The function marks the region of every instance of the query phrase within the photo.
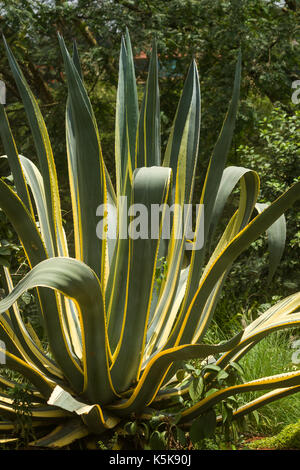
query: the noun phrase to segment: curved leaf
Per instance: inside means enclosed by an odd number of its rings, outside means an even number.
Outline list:
[[[160,133],[160,111],[159,98],[158,75],[158,65],[156,41],[154,39],[152,47],[152,51],[149,68],[148,76],[139,118],[138,130],[137,137],[136,168],[145,167],[156,166],[160,165],[161,156],[160,155],[161,150]]]
[[[121,416],[134,411],[140,411],[147,403],[147,406],[153,401],[159,389],[160,385],[172,362],[179,360],[186,360],[194,358],[204,358],[211,354],[224,351],[231,348],[234,344],[238,343],[242,333],[238,334],[228,342],[217,345],[208,345],[204,344],[196,345],[182,345],[159,353],[150,360],[130,398],[121,404],[109,405],[107,408],[113,410],[116,414]]]
[[[232,396],[238,393],[271,389],[276,388],[291,387],[300,386],[300,371],[295,371],[258,379],[245,383],[225,388],[217,391],[208,396],[186,410],[182,412],[180,422],[184,423],[192,420],[201,414],[210,409],[222,400],[230,396]]]
[[[20,94],[24,105],[25,110],[31,129],[40,165],[42,175],[45,187],[45,192],[47,209],[51,223],[50,227],[52,238],[55,242],[59,240],[64,249],[65,247],[63,237],[59,194],[56,170],[49,138],[46,126],[38,105],[27,83],[23,74],[4,38],[5,46],[9,63]],[[58,246],[55,244],[55,253],[58,254]]]
[[[219,278],[239,255],[243,251],[262,233],[277,220],[280,215],[293,204],[296,200],[300,198],[300,183],[295,183],[282,195],[253,220],[241,231],[235,236],[219,255],[214,262],[200,284],[196,293],[184,318],[183,316],[179,317],[176,325],[166,346],[167,349],[174,340],[175,344],[184,344],[190,341],[197,329],[197,340],[201,340],[208,327],[210,318],[207,316],[200,315],[211,292],[215,284]]]
[[[13,177],[17,193],[30,213],[33,214],[31,202],[30,197],[22,169],[19,159],[18,151],[12,134],[7,116],[4,109],[4,105],[0,104],[0,133],[2,141],[8,160]]]

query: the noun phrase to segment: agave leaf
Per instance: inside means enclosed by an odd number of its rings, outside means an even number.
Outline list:
[[[227,201],[230,195],[237,184],[247,174],[252,174],[252,170],[246,168],[234,166],[229,166],[224,170],[218,191],[213,209],[211,220],[209,239],[210,243],[212,241],[215,231]],[[258,188],[259,190],[259,183]]]
[[[70,190],[71,200],[72,205],[73,225],[74,233],[75,255],[78,260],[82,258],[80,238],[80,230],[79,219],[80,215],[79,211],[78,176],[78,172],[76,158],[76,141],[74,125],[71,106],[69,96],[67,100],[66,111],[66,144],[67,152],[68,170]]]
[[[281,388],[273,390],[272,391],[262,395],[259,397],[251,401],[240,407],[233,412],[233,419],[236,419],[256,410],[263,406],[300,391],[300,385],[296,385],[296,386]],[[218,421],[221,421],[223,419],[220,417],[218,417]]]
[[[41,237],[34,220],[19,197],[14,192],[3,180],[0,180],[0,204],[1,208],[6,214],[17,233],[23,246],[30,265],[30,266],[34,266],[47,257],[47,253],[44,247]]]
[[[212,155],[207,173],[205,182],[200,201],[204,206],[204,221],[203,233],[204,241],[203,248],[192,251],[189,274],[185,295],[179,316],[183,316],[189,307],[195,292],[199,285],[199,281],[201,273],[205,250],[205,246],[210,223],[212,219],[211,214],[225,164],[227,155],[231,142],[235,124],[239,95],[241,72],[241,55],[239,54],[236,68],[232,99],[220,134]],[[244,201],[244,211],[239,210],[239,214],[243,214],[243,222],[238,220],[231,223],[219,244],[219,248],[224,248],[224,240],[236,233],[232,231],[232,227],[236,229],[238,221],[241,229],[250,216],[249,207],[253,206],[256,200],[259,183],[253,172],[248,180],[245,176],[245,182],[249,187],[249,192],[251,196],[249,200],[250,204],[246,211],[247,198]],[[205,306],[205,310],[208,316],[212,316],[226,276],[226,272],[219,279],[217,284],[209,296]],[[199,233],[202,214],[200,211],[196,223],[196,233]],[[170,332],[170,325],[168,330],[166,331],[160,344],[161,347],[166,341]],[[166,379],[167,381],[171,377],[176,366],[171,370]],[[218,253],[218,248],[214,254]],[[210,261],[212,262],[213,256]]]
[[[122,36],[119,63],[119,73],[117,94],[116,109],[115,140],[115,153],[116,175],[116,179],[117,193],[118,197],[124,194],[124,190],[126,186],[126,177],[128,177],[128,171],[129,161],[128,163],[129,148],[127,132],[127,106],[128,102],[127,95],[127,73],[126,75],[127,67],[127,53],[124,39]]]
[[[32,192],[33,197],[36,207],[38,216],[39,226],[41,233],[47,252],[50,257],[53,257],[55,252],[51,235],[49,216],[47,209],[45,191],[43,180],[41,175],[38,169],[30,160],[20,154],[19,157],[22,168],[26,181]]]
[[[34,420],[47,420],[51,419],[53,423],[53,421],[64,418],[70,416],[70,413],[60,409],[53,407],[50,408],[49,406],[37,404],[32,402],[29,409],[31,418]],[[0,397],[0,408],[2,412],[4,411],[6,415],[10,415],[14,419],[20,411],[16,407],[12,398],[6,396],[1,394]],[[44,421],[44,425],[46,424]]]
[[[60,35],[59,41],[64,61],[69,92],[66,110],[66,134],[69,176],[74,223],[75,259],[68,258],[67,240],[63,229],[55,167],[46,127],[37,104],[7,44],[6,48],[11,68],[22,98],[31,128],[40,164],[40,172],[31,161],[18,154],[4,109],[0,106],[0,131],[15,181],[17,193],[0,180],[0,206],[6,213],[23,244],[31,271],[14,288],[8,268],[5,272],[9,294],[0,303],[0,352],[7,361],[0,366],[18,371],[32,383],[32,417],[36,426],[62,421],[62,425],[34,444],[38,446],[63,447],[91,432],[99,434],[115,427],[121,419],[135,412],[149,420],[152,402],[155,408],[174,405],[174,398],[186,397],[195,372],[192,368],[181,378],[174,375],[183,361],[224,353],[212,366],[203,368],[201,378],[207,387],[219,369],[225,377],[230,361],[237,361],[265,336],[276,330],[300,326],[299,293],[283,300],[263,314],[243,331],[224,344],[212,345],[202,344],[228,273],[235,259],[258,237],[267,230],[271,254],[270,279],[281,257],[285,238],[283,213],[300,197],[300,183],[294,185],[268,207],[257,204],[258,215],[251,221],[259,190],[259,180],[256,172],[232,166],[224,170],[236,120],[241,76],[241,54],[237,61],[232,99],[208,167],[200,201],[205,208],[197,214],[195,235],[187,236],[184,204],[192,202],[200,132],[200,88],[196,64],[192,61],[174,120],[163,163],[160,168],[160,120],[157,53],[155,41],[140,116],[130,37],[127,29],[121,45],[116,112],[116,183],[118,196],[126,196],[131,204],[143,204],[129,209],[118,201],[102,156],[98,127],[85,87],[77,47],[74,43],[72,59]],[[300,370],[215,390],[182,413],[180,419],[170,413],[179,425],[189,423],[229,396],[253,390],[275,390],[239,409],[234,416],[239,416],[277,398],[300,390]],[[16,302],[27,289],[37,289],[47,337],[54,359],[46,354],[33,330],[25,325]],[[241,190],[238,209],[230,219],[207,264],[203,266],[205,256],[228,197],[239,181]],[[16,411],[13,399],[3,392],[0,397],[0,412],[9,419],[0,428],[9,430]],[[169,214],[162,204],[174,202],[170,238],[166,241],[162,231]],[[153,204],[160,206],[159,229],[155,236],[152,231]],[[164,273],[156,293],[156,278],[160,259],[164,259]],[[15,382],[0,377],[1,387],[11,389]],[[203,234],[204,245],[187,257],[188,248],[197,248]],[[105,226],[118,228],[116,237],[111,237]],[[104,217],[98,226],[97,216]]]
[[[79,202],[80,194],[80,190],[78,176],[79,167],[77,161],[77,144],[75,123],[72,110],[70,95],[69,95],[67,100],[66,113],[66,134],[67,146],[68,168],[73,217],[74,231],[75,249],[76,259],[82,259],[80,235],[80,227],[79,223],[80,215],[80,206]],[[106,167],[103,160],[102,163],[104,167],[108,207],[116,205],[116,196]],[[73,43],[73,64],[83,84],[83,79],[76,42]],[[82,97],[89,112],[97,134],[98,133],[96,121],[93,112],[91,104],[83,87]],[[109,239],[106,241],[110,259],[114,250],[114,241]],[[102,157],[100,147],[100,159]],[[105,267],[108,271],[108,266]],[[100,204],[101,200],[97,203]]]
[[[262,314],[259,315],[257,319],[252,322],[245,330],[245,334],[250,334],[255,331],[261,326],[271,321],[282,318],[282,316],[287,316],[296,310],[300,305],[300,293],[297,292],[281,300],[271,307],[266,311]]]
[[[3,348],[5,347],[15,356],[23,360],[28,361],[28,357],[24,351],[22,347],[18,338],[14,334],[11,323],[10,318],[9,311],[3,313],[1,317],[0,330],[0,336],[2,343]],[[31,364],[36,368],[36,364]]]
[[[190,68],[189,74],[186,83],[192,80],[192,95],[190,95],[189,87],[186,85],[188,91],[183,91],[182,96],[175,119],[173,130],[170,137],[165,158],[164,165],[170,164],[174,166],[176,171],[174,220],[172,229],[171,238],[168,248],[167,261],[168,268],[165,281],[162,287],[159,299],[153,315],[155,319],[156,328],[158,335],[155,341],[153,341],[147,352],[149,356],[160,339],[165,342],[169,332],[165,328],[170,325],[169,319],[178,286],[180,279],[181,267],[183,262],[185,247],[186,222],[183,208],[186,201],[188,201],[192,194],[191,186],[188,187],[191,191],[187,196],[186,189],[191,168],[195,168],[197,153],[196,149],[198,144],[199,134],[194,128],[199,131],[198,124],[198,117],[200,98],[200,92],[197,71],[195,64],[193,63]],[[188,107],[185,121],[182,121],[179,116],[179,112],[184,112],[182,111]],[[180,127],[184,125],[183,131]],[[192,149],[190,146],[193,141]],[[173,164],[171,160],[173,157]]]
[[[23,352],[23,358],[24,354],[29,357],[29,361],[41,371],[51,378],[58,379],[63,379],[63,373],[57,366],[54,361],[50,359],[32,338],[23,322],[17,303],[15,303],[10,311],[9,318],[11,322],[11,332],[12,341],[14,342],[18,341]],[[13,290],[13,285],[8,268],[4,268],[4,272],[9,293]],[[4,327],[6,322],[4,315],[0,319],[0,321]],[[10,328],[9,324],[7,328]]]
[[[72,56],[74,65],[81,79],[82,80],[83,80],[83,76],[80,61],[79,54],[76,40],[74,40],[73,43],[73,54]]]
[[[39,289],[38,293],[47,335],[51,344],[51,348],[55,358],[66,376],[79,393],[82,389],[82,384],[83,378],[81,368],[76,357],[73,354],[65,331],[61,309],[57,298],[54,292],[48,291],[43,289]],[[30,214],[16,194],[0,179],[0,206],[5,212],[17,233],[22,244],[30,266],[34,267],[47,258],[47,254],[36,225]]]
[[[266,390],[276,388],[291,387],[300,386],[300,371],[294,371],[262,378],[241,384],[229,387],[216,391],[181,413],[181,424],[192,420],[226,398],[234,395],[238,393],[242,393],[252,391]]]
[[[197,162],[200,131],[200,87],[197,67],[194,60],[190,66],[176,113],[165,153],[163,165],[167,167],[171,167],[174,175],[174,189],[176,192],[176,186],[180,185],[184,200],[183,202],[190,203],[192,199],[195,171]]]
[[[75,259],[59,257],[46,260],[38,264],[23,278],[7,297],[0,302],[0,312],[7,310],[18,298],[25,291],[31,288],[41,286],[57,290],[74,301],[78,308],[84,341],[83,358],[84,386],[82,391],[91,401],[104,403],[110,400],[114,395],[111,385],[109,374],[106,350],[107,344],[106,322],[102,294],[98,278],[88,266]],[[93,354],[97,349],[98,355]]]
[[[110,415],[97,404],[92,406],[88,412],[81,415],[82,420],[88,427],[90,432],[93,432],[97,434],[101,433],[106,430],[114,428],[119,422],[120,418]]]
[[[15,423],[12,421],[1,421],[0,424],[0,432],[3,433],[7,433],[7,431],[14,431],[15,427]]]
[[[135,411],[139,411],[145,404],[149,405],[154,399],[159,389],[159,387],[171,364],[177,360],[188,360],[194,358],[204,358],[211,354],[215,354],[231,348],[234,344],[238,343],[242,333],[242,331],[228,342],[217,345],[207,345],[203,344],[197,345],[185,345],[166,350],[155,355],[149,362],[132,394],[128,400],[121,404],[111,405],[107,407],[115,413],[121,416]]]
[[[299,312],[296,313],[288,316],[288,317],[276,322],[269,324],[263,328],[258,329],[257,331],[241,341],[241,344],[233,351],[231,355],[234,362],[238,361],[243,356],[262,339],[269,334],[277,330],[281,330],[287,328],[295,328],[299,327],[300,321],[300,316]],[[227,356],[226,360],[229,358]]]
[[[201,277],[200,282],[205,278],[211,267],[219,255],[220,255],[230,242],[248,223],[256,202],[259,190],[259,178],[255,171],[245,171],[242,175],[240,180],[241,186],[239,208],[229,222],[206,266]],[[210,318],[212,317],[216,307],[224,285],[232,265],[228,265],[227,269],[219,278],[208,298],[202,312],[203,317]],[[199,330],[197,329],[194,334],[192,341],[199,337]]]
[[[235,71],[235,75],[232,98],[220,133],[212,154],[206,174],[206,176],[200,200],[200,203],[204,205],[204,240],[203,247],[198,250],[193,250],[191,258],[191,266],[185,303],[187,307],[190,303],[198,288],[202,270],[206,247],[215,201],[219,187],[226,162],[227,155],[231,145],[235,124],[239,100],[241,76],[241,53],[239,53]]]
[[[259,191],[259,178],[256,172],[246,169],[241,176],[240,182],[241,188],[239,205],[238,209],[229,222],[224,231],[205,268],[201,277],[200,282],[204,279],[210,268],[217,258],[238,233],[247,226],[255,206]],[[224,280],[230,268],[229,267],[226,274],[224,276]],[[220,285],[221,278],[219,282]]]
[[[172,309],[167,317],[167,321],[165,326],[165,330],[170,331],[174,323],[182,301],[184,297],[189,269],[189,265],[188,267],[181,270],[180,277],[178,285],[176,294],[174,300],[172,304]],[[155,349],[155,343],[157,343],[162,335],[163,335],[164,329],[162,325],[162,317],[158,315],[157,309],[148,327],[147,338],[147,344],[146,359],[148,360],[149,353]]]
[[[110,203],[116,204],[116,196],[114,188],[112,184],[110,176],[105,164],[104,165],[108,197]],[[76,42],[75,40],[73,43],[73,55],[72,57],[74,65],[83,84],[83,75],[81,67],[79,55]],[[86,101],[87,106],[91,109],[90,110],[91,114],[94,120],[95,126],[97,129],[97,124],[93,111],[90,101],[86,92],[83,97]]]
[[[83,423],[78,420],[71,419],[64,424],[56,427],[51,433],[41,438],[30,443],[31,446],[40,447],[61,448],[66,446],[70,444],[74,441],[81,438],[86,437],[89,433],[87,428]]]
[[[39,349],[30,336],[22,320],[17,304],[15,304],[9,313],[1,316],[0,321],[0,335],[7,348],[9,344],[9,351],[11,352],[20,358],[30,363],[42,373],[52,379],[57,380],[63,379],[63,374],[53,361],[47,357],[41,349]],[[4,268],[6,272],[6,278],[8,278],[7,268]],[[12,290],[12,286],[10,285],[10,291]]]
[[[106,292],[106,299],[108,324],[109,346],[110,358],[112,361],[112,355],[117,347],[118,343],[119,343],[126,307],[128,284],[129,254],[129,244],[128,239],[119,239],[117,241],[117,248],[115,253],[113,267],[110,271]]]
[[[300,293],[296,293],[288,297],[269,309],[262,315],[245,329],[244,334],[239,345],[232,349],[229,354],[224,354],[217,362],[222,368],[232,360],[235,362],[239,360],[247,352],[265,336],[278,329],[288,328],[293,326],[297,327],[300,318],[298,313],[291,313],[300,306]]]
[[[128,387],[133,379],[138,375],[142,360],[146,337],[146,332],[151,304],[151,299],[154,286],[157,259],[159,244],[159,238],[149,238],[151,211],[151,204],[165,204],[168,200],[171,181],[171,170],[167,168],[152,167],[137,169],[133,177],[133,203],[137,205],[142,203],[147,210],[146,215],[148,224],[147,239],[141,234],[141,238],[133,239],[133,233],[129,232],[129,247],[128,278],[125,310],[123,314],[121,327],[115,328],[112,322],[121,315],[119,310],[115,310],[115,315],[111,317],[110,322],[109,337],[111,344],[115,344],[118,337],[118,342],[114,354],[112,370],[113,383],[116,384],[117,389],[122,391]],[[162,220],[159,225],[161,230]],[[125,369],[127,373],[123,374]]]
[[[201,202],[205,205],[206,211],[206,215],[205,219],[206,223],[206,234],[209,232],[213,209],[220,184],[228,153],[231,145],[235,124],[239,100],[241,76],[241,54],[239,51],[236,67],[232,99],[230,104],[219,136],[212,154],[207,172],[201,197]]]
[[[25,178],[31,190],[37,210],[38,215],[39,229],[49,257],[54,256],[54,249],[51,236],[49,218],[47,210],[44,186],[42,178],[40,173],[36,166],[28,159],[20,154],[19,158]],[[73,344],[78,356],[80,357],[80,336],[78,333],[80,328],[77,315],[73,306],[67,300],[66,307],[63,301],[60,306],[63,310],[63,314],[67,319],[67,324],[69,331],[69,335]],[[63,254],[63,249],[60,245],[60,253]]]
[[[158,65],[156,41],[154,39],[153,43],[148,76],[144,95],[139,118],[137,141],[136,163],[135,167],[159,166],[161,162],[160,149],[160,113],[159,98],[158,75]]]
[[[67,392],[59,386],[56,386],[51,395],[47,403],[54,406],[61,408],[70,412],[75,413],[81,417],[84,423],[88,426],[89,432],[94,432],[97,434],[99,434],[105,430],[113,427],[119,422],[119,418],[117,418],[110,416],[104,411],[103,411],[99,405],[87,405],[76,400]]]
[[[184,318],[179,316],[177,323],[166,346],[169,347],[173,339],[176,344],[184,344],[188,342],[193,338],[195,331],[197,331],[197,336],[196,340],[200,341],[209,326],[210,316],[201,315],[199,321],[199,312],[202,312],[204,306],[216,282],[237,257],[243,251],[262,233],[275,222],[287,208],[289,208],[300,196],[299,187],[300,189],[300,183],[295,183],[282,195],[254,219],[242,230],[237,234],[218,256],[206,274],[197,291]]]
[[[102,232],[102,237],[98,238],[95,228],[97,224],[96,213],[98,206],[107,202],[106,176],[98,131],[95,120],[83,83],[61,37],[59,38],[61,49],[64,60],[69,92],[69,104],[72,110],[69,116],[71,124],[69,128],[73,130],[76,140],[76,146],[71,153],[69,147],[69,158],[75,158],[75,164],[71,163],[69,167],[71,172],[75,169],[75,174],[70,186],[76,188],[77,203],[73,208],[79,211],[76,218],[75,229],[78,225],[79,233],[80,259],[93,269],[101,281],[105,285],[108,273],[106,253],[106,234]]]
[[[26,377],[37,389],[45,398],[49,397],[52,391],[53,386],[49,380],[41,373],[35,368],[10,352],[0,344],[0,352],[5,358],[5,365],[1,364],[1,367],[7,367],[20,373]]]
[[[125,40],[127,56],[126,71],[126,131],[128,146],[128,163],[130,170],[130,176],[135,168],[136,136],[137,131],[139,110],[138,107],[138,99],[134,67],[134,63],[131,43],[128,29],[126,28]]]

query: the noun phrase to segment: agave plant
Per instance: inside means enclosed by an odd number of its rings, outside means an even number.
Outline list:
[[[100,434],[133,415],[148,417],[155,409],[179,417],[178,425],[187,425],[229,396],[245,391],[273,390],[235,411],[235,416],[240,416],[283,396],[300,390],[300,370],[223,388],[184,409],[174,407],[173,397],[186,396],[192,378],[187,375],[182,383],[176,373],[182,362],[194,358],[204,359],[213,354],[219,367],[226,370],[232,361],[236,362],[260,340],[273,331],[282,328],[300,326],[300,313],[294,313],[300,303],[300,293],[292,295],[271,308],[231,340],[216,345],[208,344],[205,339],[222,287],[234,261],[260,235],[268,230],[271,252],[270,277],[281,257],[284,237],[283,213],[300,197],[300,183],[296,183],[269,206],[258,205],[259,177],[254,171],[232,166],[225,168],[236,120],[241,74],[241,54],[237,59],[232,98],[222,128],[210,159],[200,199],[203,210],[198,212],[193,239],[177,235],[184,222],[181,208],[192,203],[199,142],[200,122],[200,91],[197,68],[193,60],[188,72],[163,159],[161,164],[158,64],[155,42],[153,46],[143,101],[139,109],[132,51],[127,31],[121,43],[116,111],[115,148],[116,172],[116,191],[112,184],[103,159],[96,120],[84,84],[76,45],[71,57],[61,36],[59,40],[64,62],[68,92],[66,108],[66,144],[73,217],[75,256],[70,257],[63,225],[55,164],[46,127],[38,105],[9,47],[5,44],[9,63],[27,114],[39,163],[39,169],[32,161],[18,153],[4,108],[0,106],[0,128],[2,140],[13,177],[14,187],[0,180],[0,206],[7,215],[21,241],[31,270],[14,287],[8,267],[3,267],[8,293],[0,303],[0,332],[2,361],[0,408],[3,419],[0,423],[0,431],[6,434],[13,430],[17,412],[9,391],[17,385],[19,374],[29,382],[32,401],[30,412],[33,427],[37,430],[51,427],[51,433],[42,434],[33,444],[41,446],[64,446],[89,434]],[[136,214],[128,212],[122,203],[125,197],[132,203],[142,205],[151,212],[152,205],[175,203],[169,240],[161,234],[167,211],[160,213],[158,236],[140,237],[123,236]],[[48,348],[43,347],[33,330],[24,323],[17,300],[26,291],[34,288],[46,334]],[[213,250],[211,242],[227,199],[240,182],[239,206]],[[207,385],[213,381],[213,370],[204,376]],[[163,277],[156,281],[163,260]],[[9,379],[6,373],[8,369],[16,372]]]

